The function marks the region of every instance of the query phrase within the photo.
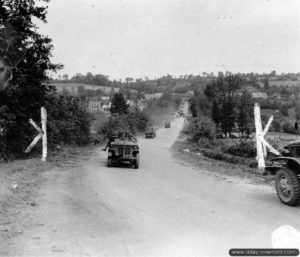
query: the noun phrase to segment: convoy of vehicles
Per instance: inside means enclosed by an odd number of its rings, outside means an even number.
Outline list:
[[[298,205],[300,202],[300,141],[296,141],[284,147],[281,156],[272,159],[269,165],[265,169],[267,174],[275,175],[275,186],[278,197],[282,203],[292,206]],[[108,168],[118,164],[127,163],[133,165],[137,169],[139,168],[140,158],[140,150],[136,138],[126,133],[121,137],[117,137],[109,141],[107,145],[108,151],[108,158],[107,162]],[[156,138],[156,133],[152,125],[146,129],[145,138]],[[171,124],[168,119],[165,123],[165,128],[170,128]]]

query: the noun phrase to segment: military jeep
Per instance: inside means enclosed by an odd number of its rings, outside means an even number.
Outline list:
[[[171,122],[169,121],[165,121],[165,128],[170,128],[171,126]]]
[[[271,165],[265,168],[267,173],[275,176],[275,185],[277,194],[281,202],[288,205],[293,206],[298,205],[300,200],[300,179],[299,181],[300,175],[300,141],[296,141],[284,147],[284,149],[279,157],[273,158],[271,161]]]
[[[155,138],[156,137],[156,133],[153,127],[150,127],[146,129],[145,134],[145,138]]]
[[[132,139],[130,140],[126,138],[124,139],[117,138],[112,142],[111,142],[108,148],[108,155],[107,166],[110,167],[119,164],[125,163],[132,164],[136,170],[139,168],[139,147],[136,140]]]

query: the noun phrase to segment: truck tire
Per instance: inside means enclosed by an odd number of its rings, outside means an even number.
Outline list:
[[[112,167],[112,161],[113,160],[109,159],[107,161],[107,167]]]
[[[290,206],[295,206],[299,204],[300,196],[300,182],[298,177],[296,173],[293,171],[287,168],[281,168],[277,173],[275,179],[275,185],[277,194],[281,202]]]
[[[134,166],[135,169],[138,169],[139,167],[139,154],[137,154],[136,159]]]

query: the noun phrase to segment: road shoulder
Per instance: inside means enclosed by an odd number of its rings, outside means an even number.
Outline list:
[[[50,177],[46,174],[56,174],[61,170],[65,170],[73,168],[79,165],[81,161],[89,158],[95,151],[95,146],[90,146],[86,147],[67,147],[56,152],[52,152],[46,162],[42,162],[40,158],[34,158],[23,160],[18,160],[7,163],[1,163],[0,168],[1,172],[0,177],[1,181],[0,200],[0,256],[10,256],[16,254],[12,252],[13,246],[13,239],[23,235],[26,230],[30,228],[30,213],[33,213],[37,211],[39,207],[39,198],[41,189],[48,183]]]
[[[257,169],[246,167],[248,166],[238,164],[230,163],[213,159],[205,156],[198,151],[195,150],[190,143],[186,139],[182,132],[172,147],[172,153],[174,158],[183,165],[187,165],[199,170],[205,170],[208,174],[213,175],[219,178],[226,178],[233,182],[243,183],[247,184],[256,185],[266,186],[273,189],[274,187],[274,178],[271,176],[264,176],[258,173]]]

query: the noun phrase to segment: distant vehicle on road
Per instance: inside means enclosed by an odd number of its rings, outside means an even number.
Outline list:
[[[300,179],[299,181],[300,173],[300,141],[296,141],[284,147],[284,149],[282,152],[282,156],[275,158],[271,160],[271,165],[265,168],[267,173],[270,174],[275,175],[275,185],[277,194],[280,201],[287,205],[294,206],[299,204],[300,198]]]
[[[153,127],[149,127],[148,129],[147,127],[145,134],[145,138],[155,138],[156,137],[156,133]]]
[[[116,138],[111,142],[110,143],[108,147],[108,154],[107,167],[111,167],[118,164],[128,163],[133,165],[135,169],[138,169],[140,160],[139,147],[135,138],[129,135],[125,135],[124,137],[120,137]]]
[[[170,128],[171,126],[171,125],[170,121],[165,121],[165,128]]]

